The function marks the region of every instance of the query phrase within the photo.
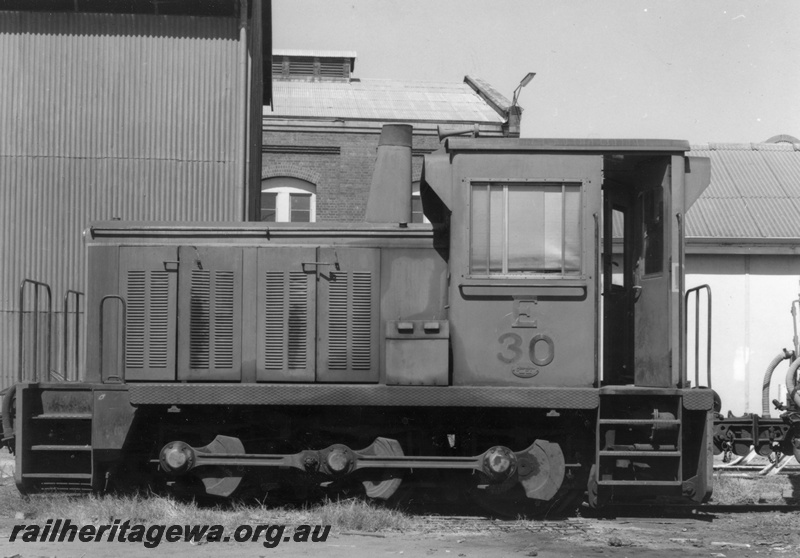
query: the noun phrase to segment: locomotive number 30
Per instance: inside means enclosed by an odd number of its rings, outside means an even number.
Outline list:
[[[548,335],[538,334],[533,337],[528,345],[528,358],[534,365],[541,366],[545,366],[551,363],[554,357],[554,345],[553,341]],[[497,339],[504,347],[502,352],[497,353],[498,358],[502,363],[511,364],[516,362],[523,356],[523,341],[520,335],[513,333],[504,333]],[[543,343],[546,347],[546,352],[542,354],[543,348],[539,347],[539,355],[537,355],[537,346]]]

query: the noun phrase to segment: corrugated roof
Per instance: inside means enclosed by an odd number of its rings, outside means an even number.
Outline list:
[[[273,86],[273,112],[267,107],[264,112],[265,118],[316,118],[419,122],[440,122],[502,124],[505,119],[494,110],[466,83],[417,82],[366,79],[347,82],[308,82],[274,81]]]
[[[711,184],[687,213],[686,237],[752,239],[773,239],[800,238],[800,143],[711,144],[693,145],[689,155],[707,157],[711,160]]]

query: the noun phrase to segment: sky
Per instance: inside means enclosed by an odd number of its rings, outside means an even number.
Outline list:
[[[523,108],[522,137],[629,138],[686,139],[694,144],[710,142],[740,143],[761,142],[783,133],[800,139],[800,0],[273,0],[273,49],[351,50],[357,53],[354,77],[361,78],[461,82],[466,74],[482,78],[508,98],[527,72],[536,72],[536,78],[520,92],[519,103]]]

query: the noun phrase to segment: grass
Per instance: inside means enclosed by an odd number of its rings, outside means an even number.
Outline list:
[[[714,490],[711,503],[723,505],[774,504],[784,504],[798,499],[798,491],[793,487],[800,484],[800,475],[782,475],[751,477],[741,477],[716,474],[714,480]]]
[[[258,502],[246,503],[239,502],[217,507],[201,506],[191,501],[179,501],[171,497],[153,494],[88,496],[73,496],[62,494],[44,494],[21,496],[14,485],[6,480],[0,486],[0,517],[13,519],[20,513],[24,514],[25,519],[41,521],[52,518],[68,518],[75,524],[108,524],[118,519],[145,524],[219,524],[230,530],[242,524],[316,524],[331,525],[334,531],[351,531],[374,532],[401,531],[408,529],[412,523],[411,519],[401,512],[359,499],[332,501],[301,509],[271,508]]]
[[[181,500],[168,496],[151,494],[117,495],[74,495],[51,493],[23,496],[17,491],[13,477],[13,459],[4,448],[0,454],[0,518],[13,519],[19,514],[23,514],[26,520],[45,520],[51,518],[68,518],[75,524],[100,524],[111,523],[116,519],[148,524],[219,524],[229,529],[244,524],[318,524],[331,525],[334,530],[373,532],[400,531],[409,529],[413,523],[408,515],[391,508],[357,498],[325,502],[301,508],[273,507],[258,501],[234,502],[216,506],[200,505],[196,502]]]
[[[343,530],[371,532],[402,531],[410,528],[412,521],[408,516],[399,511],[374,505],[359,499],[349,499],[342,501],[328,501],[311,509],[316,518],[315,523],[330,524]]]

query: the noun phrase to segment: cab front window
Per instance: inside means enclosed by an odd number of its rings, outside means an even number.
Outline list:
[[[581,256],[581,183],[577,182],[473,182],[471,188],[470,233],[470,275],[541,275],[552,277],[579,275],[582,267]]]

